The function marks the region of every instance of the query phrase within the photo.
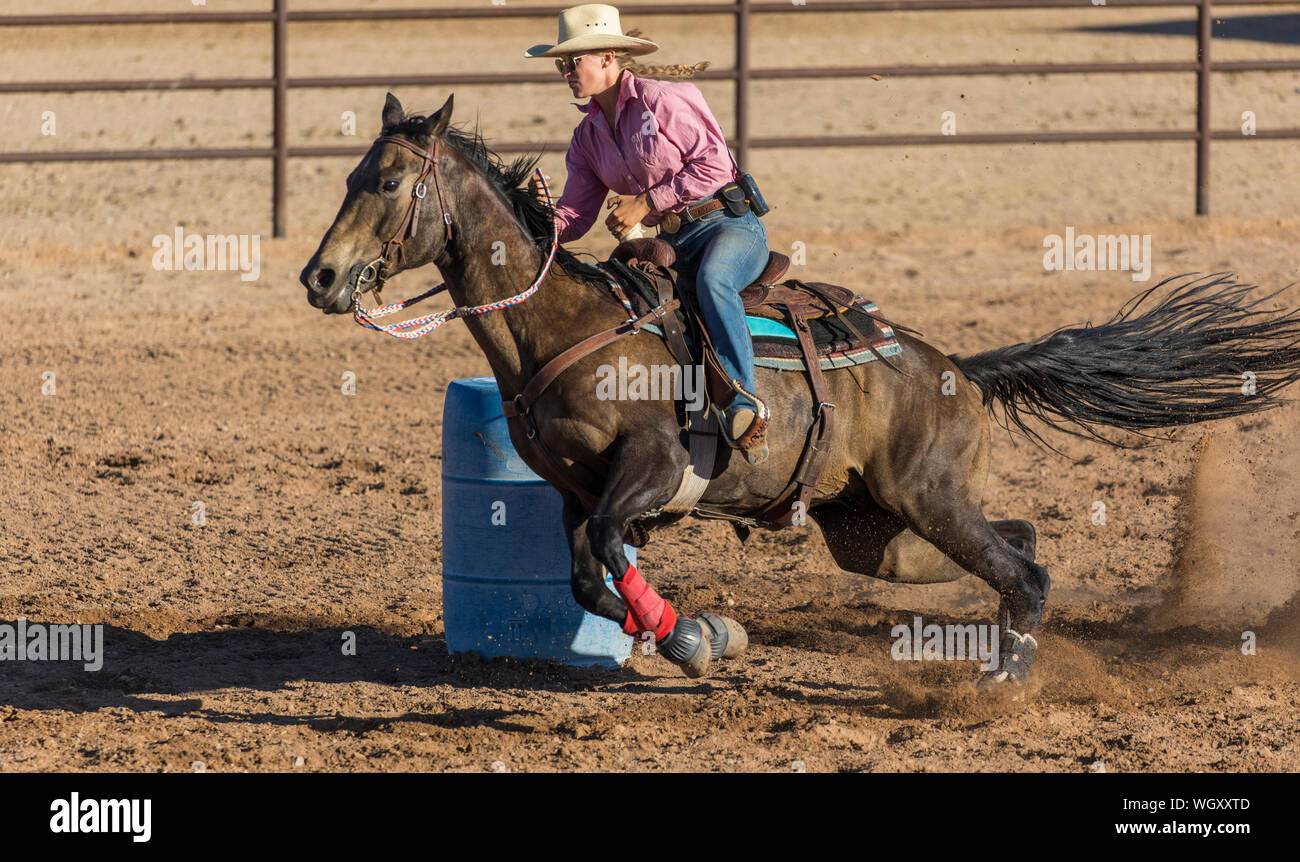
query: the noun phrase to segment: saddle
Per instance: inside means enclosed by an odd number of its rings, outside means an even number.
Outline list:
[[[876,307],[842,286],[791,279],[781,281],[792,263],[787,255],[772,251],[762,274],[739,294],[747,315],[787,324],[794,338],[753,336],[756,357],[786,362],[772,367],[796,368],[808,374],[814,404],[806,445],[789,486],[774,502],[746,522],[775,530],[789,525],[797,515],[806,514],[824,468],[834,430],[834,404],[828,400],[823,367],[836,367],[835,357],[868,352],[890,365],[880,347],[892,344],[892,353],[898,349],[888,322],[872,314]],[[707,399],[724,410],[741,390],[724,372],[700,315],[691,275],[675,272],[676,251],[661,239],[650,237],[624,241],[615,248],[609,260],[596,264],[610,276],[611,288],[633,318],[653,317],[659,325],[644,326],[659,333],[680,366],[704,366]],[[711,514],[689,501],[688,471],[682,489],[665,510],[688,499],[687,509],[707,518]],[[692,462],[700,448],[696,437],[691,438]],[[693,486],[702,495],[707,479]]]
[[[839,285],[791,279],[779,284],[791,265],[788,255],[770,251],[768,261],[760,276],[739,294],[749,322],[756,357],[763,366],[791,370],[797,367],[789,362],[765,362],[761,360],[806,359],[796,339],[798,328],[755,326],[755,316],[784,323],[796,316],[808,322],[817,355],[870,353],[873,360],[900,353],[892,328],[913,331],[882,318],[874,304]],[[699,321],[692,276],[674,271],[675,250],[658,238],[641,238],[620,243],[607,261],[596,264],[617,281],[615,292],[621,300],[620,287],[630,302],[629,311],[643,315],[679,294],[686,313]],[[797,370],[806,371],[806,362],[800,361]],[[822,360],[822,367],[840,367]]]

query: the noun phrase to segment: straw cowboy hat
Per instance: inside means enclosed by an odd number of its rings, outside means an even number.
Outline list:
[[[542,44],[533,46],[523,53],[530,58],[549,57],[607,48],[625,50],[634,55],[648,54],[659,49],[657,44],[647,40],[624,35],[620,22],[618,8],[603,4],[587,4],[567,8],[560,12],[557,44],[551,45]]]

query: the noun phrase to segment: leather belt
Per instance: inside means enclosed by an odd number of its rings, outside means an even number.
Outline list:
[[[680,212],[670,212],[665,214],[659,224],[660,230],[669,233],[676,233],[683,225],[697,220],[703,216],[714,211],[725,207],[725,203],[716,197],[694,207],[684,209]]]

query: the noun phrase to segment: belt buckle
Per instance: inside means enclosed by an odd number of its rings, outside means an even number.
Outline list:
[[[675,233],[680,229],[682,221],[681,217],[676,212],[669,212],[664,215],[660,224],[661,228],[670,233]]]

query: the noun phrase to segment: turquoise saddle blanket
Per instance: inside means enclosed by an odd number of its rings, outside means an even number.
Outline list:
[[[820,346],[830,342],[841,349],[829,351],[820,356],[820,366],[825,370],[869,363],[882,356],[897,355],[903,351],[891,327],[881,321],[876,325],[878,337],[869,345],[857,343],[856,339],[848,340],[847,332],[835,322],[834,317],[828,316],[811,321],[815,342]],[[755,351],[755,366],[787,371],[805,371],[805,366],[795,333],[787,324],[770,318],[747,315],[746,319]],[[861,300],[853,310],[868,313],[877,312],[877,306],[868,300]],[[871,320],[859,320],[861,332],[873,332]],[[659,328],[648,324],[645,329],[659,333]]]

